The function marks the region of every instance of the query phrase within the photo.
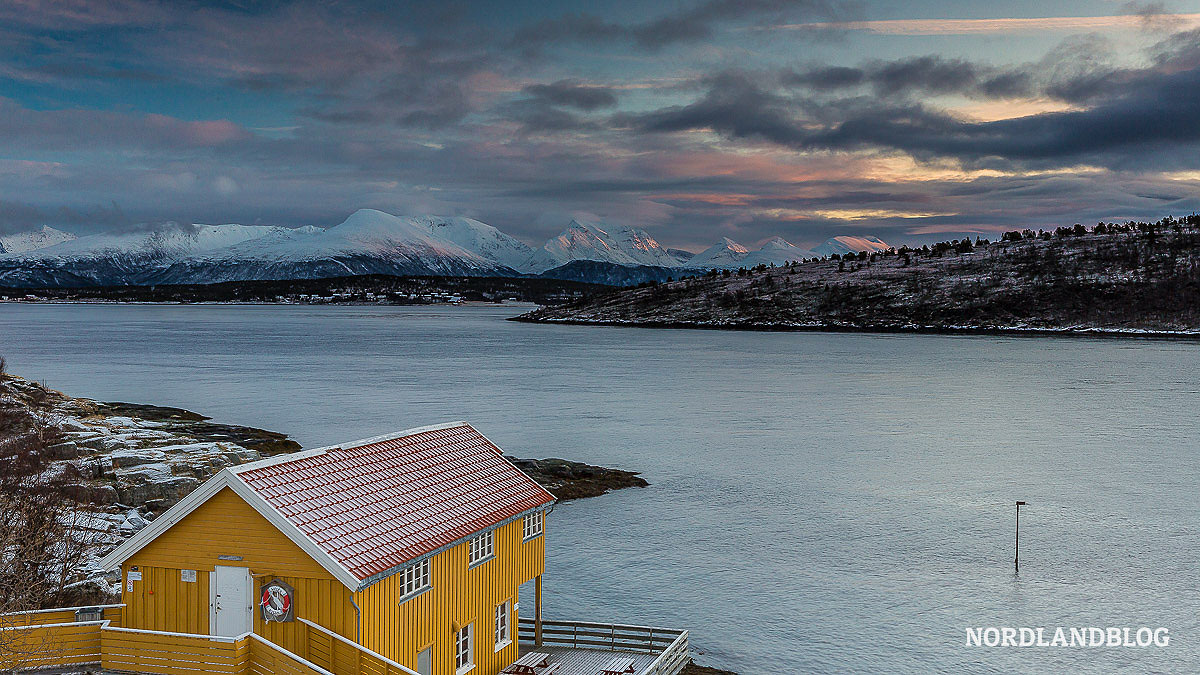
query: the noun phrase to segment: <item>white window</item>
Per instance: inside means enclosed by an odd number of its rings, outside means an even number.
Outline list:
[[[494,531],[489,531],[476,536],[470,541],[469,560],[469,566],[477,564],[494,556]]]
[[[458,631],[456,636],[455,653],[455,663],[456,673],[464,673],[474,668],[472,642],[473,644],[473,624],[469,624]]]
[[[523,519],[523,539],[528,540],[543,534],[544,530],[544,512],[540,512],[526,515]]]
[[[495,650],[499,651],[511,643],[510,630],[509,626],[510,620],[510,603],[506,601],[495,608],[494,640],[495,646]]]
[[[431,586],[430,577],[430,562],[428,558],[409,567],[404,569],[400,572],[402,583],[402,596],[405,597],[415,594],[428,588]]]

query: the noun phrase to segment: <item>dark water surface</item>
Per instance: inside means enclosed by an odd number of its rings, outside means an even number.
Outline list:
[[[0,305],[0,349],[13,371],[79,396],[183,407],[229,422],[283,431],[309,448],[449,420],[467,419],[513,455],[553,456],[643,471],[653,487],[557,506],[548,523],[547,616],[688,628],[703,661],[747,674],[815,671],[962,672],[1200,671],[1200,345],[1150,340],[683,331],[531,325],[502,321],[520,308]],[[1167,627],[1169,647],[1113,648],[966,647],[967,626],[1072,626]],[[1013,575],[1013,502],[1018,498],[1031,503],[1022,513],[1022,574]]]

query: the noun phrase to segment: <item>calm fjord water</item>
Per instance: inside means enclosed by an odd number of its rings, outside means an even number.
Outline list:
[[[518,308],[0,305],[0,349],[13,371],[79,396],[184,407],[232,422],[286,432],[309,448],[437,422],[466,419],[518,457],[560,457],[643,471],[653,487],[557,506],[548,526],[547,616],[690,628],[702,660],[747,674],[815,671],[950,672],[1200,670],[1200,448],[1197,438],[1200,344],[1139,340],[674,331],[529,325],[502,321]],[[1171,631],[1167,648],[967,648],[965,628],[973,626],[1165,626]],[[1022,513],[1022,574],[1013,576],[1013,502],[1029,501]]]

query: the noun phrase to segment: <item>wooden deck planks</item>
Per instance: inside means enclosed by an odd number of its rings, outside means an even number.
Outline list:
[[[562,665],[555,675],[598,675],[603,667],[615,657],[627,657],[634,660],[635,675],[639,675],[655,661],[657,654],[638,653],[606,650],[608,649],[582,649],[545,645],[538,647],[521,644],[521,654],[535,650],[550,655],[550,663],[560,662]]]

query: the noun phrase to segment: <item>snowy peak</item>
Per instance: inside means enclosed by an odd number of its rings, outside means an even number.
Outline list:
[[[52,246],[57,244],[76,239],[76,235],[46,226],[37,229],[8,235],[0,236],[0,254],[20,254]]]
[[[721,269],[739,266],[740,261],[750,252],[747,248],[727,237],[723,237],[719,242],[697,254],[687,262],[687,267],[701,269]]]
[[[563,232],[549,240],[521,266],[522,270],[538,273],[577,260],[590,260],[632,266],[641,265],[671,267],[679,266],[680,261],[666,250],[646,231],[631,227],[573,220]]]
[[[710,250],[716,250],[720,249],[727,250],[738,253],[748,253],[749,249],[727,237],[723,237],[720,242],[709,249]]]
[[[420,217],[398,216],[372,209],[360,209],[352,214],[343,222],[326,230],[327,240],[331,243],[337,241],[369,246],[412,245],[426,246],[435,249],[449,247],[459,253],[462,249],[452,242],[434,235]]]
[[[812,250],[822,256],[837,254],[855,253],[863,251],[872,252],[889,250],[892,246],[875,236],[850,236],[844,235],[831,238]]]
[[[817,256],[811,251],[797,247],[777,235],[768,240],[756,251],[752,251],[726,237],[688,262],[688,267],[706,269],[735,269],[743,267],[751,268],[761,264],[770,265],[781,265]]]
[[[453,242],[496,263],[515,269],[521,266],[533,254],[533,248],[488,224],[468,218],[454,217],[425,217],[421,220],[429,227],[429,231],[434,235]]]
[[[788,250],[798,248],[785,240],[781,237],[775,236],[765,242],[760,249],[760,251],[777,250]]]
[[[742,265],[748,267],[755,267],[759,265],[780,266],[801,261],[805,259],[819,257],[812,251],[795,246],[780,237],[776,236],[766,241],[759,250],[747,254],[742,261]]]

